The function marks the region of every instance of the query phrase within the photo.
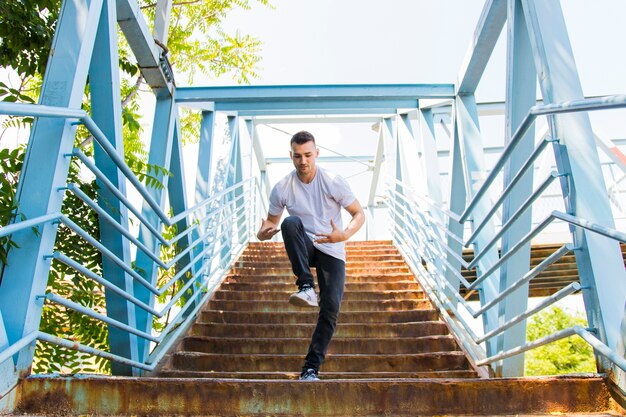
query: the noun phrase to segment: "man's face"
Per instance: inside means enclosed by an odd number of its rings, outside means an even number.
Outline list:
[[[290,152],[290,156],[299,175],[308,175],[313,173],[315,169],[315,159],[317,158],[319,151],[315,146],[314,142],[309,141],[303,144],[298,144],[294,143],[291,145],[292,149]]]

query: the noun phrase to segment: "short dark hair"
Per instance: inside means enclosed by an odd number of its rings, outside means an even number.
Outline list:
[[[290,146],[294,144],[295,143],[299,145],[301,145],[310,141],[311,141],[315,144],[315,139],[313,135],[309,132],[307,131],[300,131],[293,135],[290,142]]]

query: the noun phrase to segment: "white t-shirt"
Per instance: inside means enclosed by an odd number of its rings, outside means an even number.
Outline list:
[[[277,183],[272,190],[269,200],[269,213],[274,216],[280,216],[286,206],[289,215],[300,217],[307,235],[314,241],[318,233],[329,233],[333,230],[330,222],[331,218],[339,229],[343,230],[341,215],[341,208],[346,207],[355,201],[355,197],[345,179],[316,166],[316,175],[311,183],[305,184],[299,179],[295,170],[290,173]],[[345,262],[345,241],[336,243],[314,243],[315,247],[321,251]]]

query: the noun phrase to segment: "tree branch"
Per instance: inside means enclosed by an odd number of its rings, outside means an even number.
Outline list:
[[[143,82],[143,75],[140,73],[135,83],[135,84],[129,94],[123,99],[121,104],[122,108],[126,107],[131,100],[132,100],[139,90],[139,89]]]

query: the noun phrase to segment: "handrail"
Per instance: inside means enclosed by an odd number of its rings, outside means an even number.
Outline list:
[[[512,136],[510,142],[505,148],[485,180],[468,205],[460,217],[459,222],[465,222],[477,204],[487,191],[514,150],[521,141],[523,136],[533,123],[537,116],[595,110],[602,110],[626,107],[626,95],[613,95],[603,97],[588,99],[575,100],[559,103],[532,106],[518,128]]]

